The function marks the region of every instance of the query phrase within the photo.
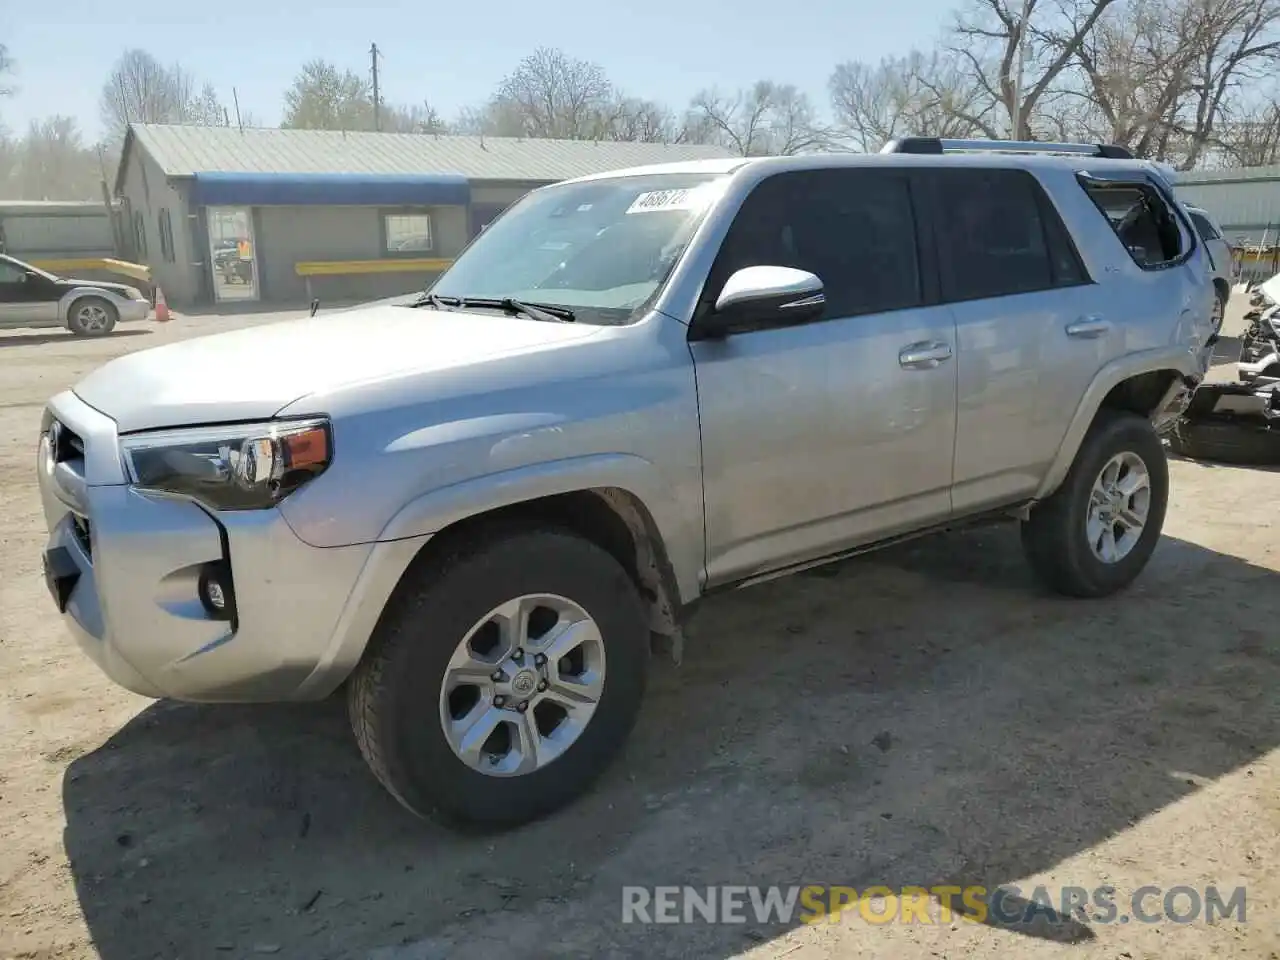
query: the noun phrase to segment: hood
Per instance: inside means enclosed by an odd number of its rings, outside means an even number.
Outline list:
[[[80,287],[93,287],[114,292],[124,296],[131,287],[127,284],[115,282],[69,278],[57,278],[55,282],[57,286],[69,289]]]
[[[149,429],[269,418],[291,403],[311,394],[399,374],[441,371],[507,355],[530,352],[589,337],[602,328],[545,322],[487,312],[453,312],[391,305],[369,307],[203,337],[138,352],[111,361],[82,380],[73,390],[82,400],[114,419],[121,433]]]

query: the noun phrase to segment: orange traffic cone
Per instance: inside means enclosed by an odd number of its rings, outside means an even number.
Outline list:
[[[155,304],[155,321],[162,323],[169,322],[171,318],[170,312],[162,289],[157,285]]]

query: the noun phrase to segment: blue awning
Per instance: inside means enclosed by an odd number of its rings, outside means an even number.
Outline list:
[[[304,205],[387,206],[470,205],[470,182],[459,174],[425,174],[419,175],[385,174],[281,173],[197,172],[193,176],[194,185],[192,203],[196,206],[287,206]]]

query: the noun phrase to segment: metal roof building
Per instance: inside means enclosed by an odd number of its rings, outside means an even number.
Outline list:
[[[171,304],[236,301],[299,301],[312,294],[339,299],[383,296],[422,288],[432,274],[440,271],[485,224],[530,189],[565,179],[631,166],[729,156],[722,148],[704,145],[550,140],[359,132],[133,124],[128,130],[115,185],[135,258],[148,264]]]
[[[1273,243],[1280,231],[1280,167],[1257,167],[1183,172],[1178,175],[1177,193],[1185,202],[1206,209],[1220,225],[1228,240],[1240,244],[1259,243],[1266,232]]]

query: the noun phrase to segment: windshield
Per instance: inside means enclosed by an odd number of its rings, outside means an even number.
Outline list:
[[[512,300],[567,307],[579,321],[591,323],[624,323],[660,289],[705,215],[729,181],[726,174],[665,174],[603,179],[551,187],[527,195],[484,230],[428,291],[441,298]]]

